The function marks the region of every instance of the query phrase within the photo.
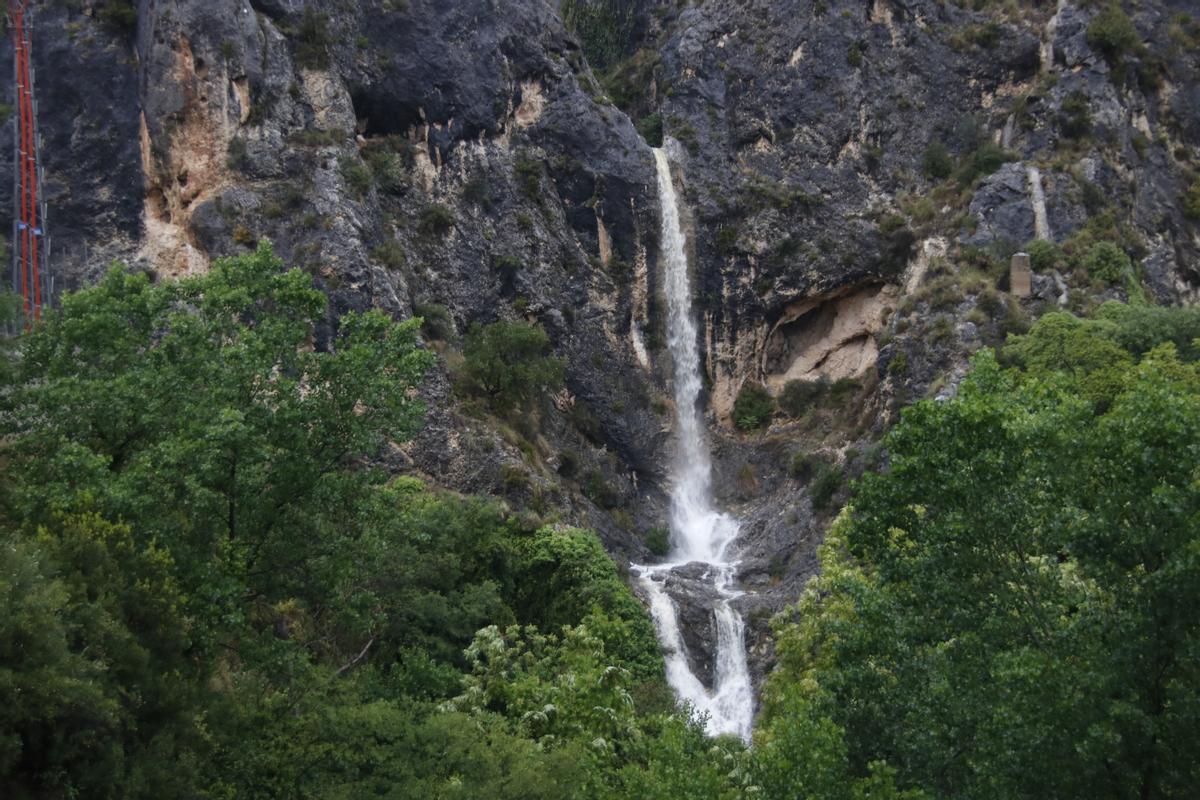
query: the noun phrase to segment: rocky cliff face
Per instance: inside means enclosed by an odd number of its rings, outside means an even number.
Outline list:
[[[1131,12],[1134,40],[1097,36],[1098,5],[974,2],[973,10],[931,0],[805,0],[680,4],[645,0],[364,0],[141,0],[135,17],[113,12],[122,3],[66,0],[38,6],[35,51],[55,268],[61,287],[86,283],[113,257],[165,275],[187,275],[268,236],[286,261],[309,271],[339,311],[375,306],[432,320],[427,336],[445,358],[426,390],[434,411],[423,434],[392,460],[456,490],[488,493],[596,528],[618,560],[649,558],[641,534],[662,522],[672,412],[663,335],[653,158],[643,135],[669,137],[687,204],[721,500],[744,520],[742,580],[760,667],[770,659],[765,617],[795,596],[813,569],[813,550],[841,491],[836,477],[874,467],[883,456],[872,444],[901,405],[925,394],[951,393],[969,355],[1048,307],[1078,308],[1140,288],[1159,303],[1192,299],[1200,282],[1197,229],[1188,204],[1200,127],[1200,26],[1185,2],[1150,0]],[[456,343],[471,324],[518,317],[539,321],[568,365],[564,392],[514,423],[471,412],[452,392]],[[1093,239],[1114,238],[1134,260],[1133,281],[1101,286],[1072,260],[1035,263],[1034,296],[1019,301],[1004,292],[1007,255],[1037,237],[1080,249]],[[797,380],[812,394],[757,433],[733,427],[734,399],[751,383],[778,395]],[[689,632],[694,652],[711,652],[700,596]]]

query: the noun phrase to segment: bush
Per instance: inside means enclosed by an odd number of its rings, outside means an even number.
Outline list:
[[[579,456],[574,450],[563,450],[559,455],[557,473],[564,478],[572,478],[577,473],[579,465]]]
[[[564,0],[560,7],[561,17],[568,29],[579,38],[585,56],[594,70],[603,71],[614,65],[626,55],[632,42],[636,28],[635,17],[629,5],[613,0]]]
[[[382,265],[392,270],[400,270],[405,266],[406,260],[403,249],[399,243],[392,238],[375,246],[371,252],[372,257]]]
[[[1031,266],[1035,271],[1046,271],[1052,269],[1063,259],[1062,249],[1054,243],[1046,240],[1039,239],[1031,241],[1025,246],[1024,251],[1029,255]]]
[[[889,361],[887,370],[889,375],[896,377],[900,377],[908,373],[908,358],[907,353],[903,351],[899,351]]]
[[[942,142],[938,141],[933,141],[928,144],[921,157],[921,173],[931,180],[943,180],[951,176],[954,170],[954,163],[953,159]]]
[[[735,401],[733,412],[734,421],[738,428],[745,430],[753,430],[759,428],[767,422],[775,410],[775,402],[764,386],[758,383],[748,381],[742,387]]]
[[[636,129],[650,147],[661,147],[663,140],[663,121],[660,113],[654,112],[637,121]]]
[[[853,42],[849,47],[847,53],[847,64],[856,69],[862,66],[864,58],[862,45],[858,42]]]
[[[789,474],[795,479],[802,482],[808,481],[812,476],[816,467],[820,462],[813,457],[803,452],[797,452],[792,457],[789,466]]]
[[[728,255],[734,252],[737,248],[738,229],[732,225],[725,225],[718,228],[714,236],[714,246],[717,251],[722,254]]]
[[[485,326],[473,325],[467,335],[463,350],[465,375],[475,387],[486,396],[496,409],[506,410],[543,392],[557,388],[561,384],[564,366],[562,360],[546,355],[549,348],[548,336],[541,327],[523,320],[510,322],[501,321]]]
[[[1190,219],[1200,219],[1200,178],[1194,180],[1185,192],[1182,199],[1182,205],[1184,213]]]
[[[364,155],[375,184],[382,191],[388,194],[397,195],[401,194],[406,185],[406,181],[403,167],[400,157],[392,150],[378,147],[366,150]]]
[[[452,316],[445,305],[434,303],[414,305],[413,310],[414,315],[422,319],[421,330],[426,339],[448,342],[455,338],[456,331]]]
[[[618,492],[613,488],[598,470],[589,470],[584,476],[581,486],[584,495],[594,503],[602,508],[611,510],[619,505],[620,499]]]
[[[843,404],[849,401],[856,394],[863,389],[862,384],[858,379],[848,377],[843,377],[835,381],[831,384],[829,389],[830,397],[836,404]]]
[[[131,34],[137,30],[138,12],[136,5],[126,0],[109,0],[99,9],[97,15],[100,22],[115,32],[125,34]]]
[[[450,209],[443,205],[434,203],[428,206],[421,212],[418,222],[418,227],[421,232],[428,235],[445,235],[454,225],[454,218]]]
[[[959,184],[965,187],[971,184],[978,178],[992,174],[1004,164],[1012,160],[1012,155],[990,141],[982,142],[977,149],[967,156],[960,168],[957,178]]]
[[[339,162],[340,172],[345,183],[356,196],[361,197],[369,191],[373,182],[373,177],[370,168],[355,156],[343,156]]]
[[[1082,264],[1092,278],[1103,281],[1110,284],[1118,281],[1131,272],[1132,268],[1131,260],[1121,249],[1111,242],[1103,241],[1093,244],[1083,259]]]
[[[641,47],[630,57],[623,60],[605,75],[598,76],[602,87],[613,103],[633,119],[640,119],[652,112],[656,104],[657,95],[661,95],[665,88],[655,77],[661,73],[661,57],[655,47]]]
[[[523,265],[521,260],[515,256],[506,254],[492,257],[492,267],[499,276],[503,285],[510,288],[517,275],[521,270]]]
[[[1076,139],[1084,137],[1089,133],[1091,126],[1090,103],[1086,94],[1077,90],[1070,94],[1063,100],[1058,118],[1058,124],[1060,132],[1065,138]]]
[[[952,276],[945,276],[928,285],[922,292],[929,302],[931,309],[936,311],[947,310],[955,307],[965,299],[957,280]]]
[[[288,136],[289,143],[310,147],[324,147],[336,145],[345,141],[352,136],[349,132],[340,130],[323,130],[307,128]]]
[[[785,385],[779,397],[778,403],[780,408],[791,417],[797,417],[802,414],[821,397],[828,387],[826,379],[820,378],[814,380],[807,380],[799,379],[788,381]]]
[[[1080,189],[1080,199],[1085,209],[1089,214],[1094,215],[1098,214],[1108,203],[1108,198],[1104,193],[1102,189],[1093,182],[1080,178],[1078,182]]]
[[[528,198],[536,201],[541,199],[541,184],[542,166],[539,160],[523,155],[514,160],[514,175],[518,185],[523,194]]]
[[[253,247],[256,243],[256,239],[253,233],[245,226],[239,225],[234,230],[232,236],[234,242],[245,247]]]
[[[1134,23],[1115,0],[1112,0],[1092,19],[1087,28],[1086,37],[1088,44],[1101,53],[1110,61],[1118,61],[1126,54],[1136,49],[1140,44],[1140,38]]]
[[[531,486],[531,482],[528,474],[523,467],[508,464],[503,464],[500,468],[499,475],[503,488],[506,493],[519,493],[523,491],[527,491]]]
[[[934,344],[948,344],[954,340],[955,336],[955,331],[953,322],[949,316],[945,315],[939,315],[928,325],[927,336],[928,341]]]
[[[651,553],[660,557],[666,556],[670,550],[670,538],[668,529],[661,526],[655,526],[646,531],[643,538],[644,542]]]
[[[328,16],[306,5],[297,28],[293,35],[296,40],[295,60],[299,66],[311,69],[326,69],[330,64],[329,49],[331,41],[328,31]]]
[[[812,505],[814,510],[823,510],[828,508],[834,496],[841,487],[843,478],[842,470],[823,463],[817,468],[815,476],[809,488]]]
[[[994,319],[998,317],[1001,312],[1005,311],[1007,307],[1004,301],[998,293],[993,289],[986,289],[978,294],[976,301],[976,308],[984,312],[989,318]]]
[[[490,184],[485,175],[475,175],[463,185],[461,192],[462,198],[469,203],[484,210],[489,210],[492,206],[492,194]]]

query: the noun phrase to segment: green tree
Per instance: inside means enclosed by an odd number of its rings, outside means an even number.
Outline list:
[[[389,444],[413,432],[422,410],[414,389],[432,357],[417,345],[415,320],[398,324],[377,313],[342,316],[328,341],[315,340],[326,302],[301,273],[285,270],[264,244],[255,253],[216,262],[208,276],[161,284],[116,268],[97,287],[64,297],[62,308],[17,342],[11,377],[0,389],[3,472],[0,503],[0,795],[7,797],[426,798],[677,797],[681,787],[718,787],[730,797],[730,769],[711,756],[702,732],[681,715],[665,714],[662,661],[652,624],[593,534],[579,529],[532,528],[494,503],[430,491],[414,478],[391,478],[371,466]],[[479,678],[473,646],[478,631],[522,627],[518,661],[488,689],[513,694],[482,709],[438,710]],[[545,333],[526,325],[540,343],[525,354],[543,360],[523,388],[562,368],[544,355]],[[551,704],[565,712],[542,729],[536,715]],[[630,704],[635,696],[650,698],[650,713]]]
[[[8,795],[120,797],[133,787],[162,795],[180,793],[196,773],[196,753],[203,749],[203,734],[193,713],[198,689],[195,664],[184,655],[189,643],[189,621],[181,613],[181,599],[169,555],[157,547],[138,548],[127,526],[110,524],[93,513],[57,519],[30,538],[0,538],[0,697],[7,698],[0,713],[0,782]]]
[[[592,633],[600,637],[610,653],[639,681],[661,680],[663,672],[662,660],[654,628],[639,602],[630,592],[618,575],[616,566],[593,534],[580,529],[543,527],[517,543],[518,560],[515,566],[514,604],[520,619],[545,631],[556,631],[565,625],[575,625],[599,613],[602,617],[592,620]]]
[[[549,341],[547,334],[540,326],[521,320],[517,321],[499,321],[485,326],[473,325],[465,338],[463,350],[466,377],[485,395],[497,410],[508,410],[545,392],[556,389],[562,382],[564,365],[561,360],[548,355]]]
[[[146,276],[115,268],[97,287],[64,297],[61,310],[35,329],[23,344],[18,385],[4,397],[3,431],[15,442],[8,450],[16,480],[4,499],[14,517],[39,523],[55,510],[70,511],[86,501],[107,518],[134,520],[141,542],[162,541],[176,563],[188,605],[206,621],[237,611],[248,576],[262,576],[272,595],[290,593],[306,582],[305,557],[337,549],[352,533],[345,511],[379,475],[347,468],[357,459],[374,456],[389,439],[403,439],[414,429],[424,409],[409,393],[433,358],[416,347],[416,322],[394,323],[378,312],[345,315],[329,351],[309,347],[316,324],[324,317],[324,298],[298,270],[284,272],[266,243],[251,255],[216,261],[207,276],[153,286]]]
[[[1082,264],[1088,272],[1091,277],[1111,284],[1117,282],[1132,272],[1132,263],[1130,259],[1117,245],[1107,241],[1102,241],[1094,243],[1082,259]]]
[[[890,470],[860,480],[853,508],[838,521],[821,551],[822,572],[779,633],[780,667],[770,681],[764,706],[762,737],[768,741],[826,718],[843,731],[849,775],[865,779],[876,762],[887,762],[898,784],[941,796],[996,798],[1047,796],[1168,797],[1186,794],[1199,776],[1196,760],[1178,745],[1200,737],[1200,707],[1192,701],[1200,689],[1200,674],[1190,656],[1200,641],[1200,626],[1184,607],[1200,600],[1200,561],[1194,558],[1200,510],[1200,375],[1166,343],[1136,361],[1127,353],[1111,404],[1101,414],[1066,365],[1051,358],[1052,348],[1028,348],[1025,372],[1004,371],[988,351],[980,353],[954,401],[917,403],[888,437]]]
[[[1126,384],[1133,357],[1112,339],[1113,326],[1081,319],[1064,312],[1054,312],[1043,316],[1028,334],[1011,338],[1004,350],[1004,356],[1030,370],[1041,373],[1052,372],[1069,377],[1078,384],[1080,394],[1094,404],[1099,411],[1104,411]]]
[[[1033,269],[1042,272],[1048,271],[1054,268],[1058,262],[1064,258],[1061,248],[1053,242],[1042,239],[1035,239],[1026,244],[1024,249],[1029,256]]]

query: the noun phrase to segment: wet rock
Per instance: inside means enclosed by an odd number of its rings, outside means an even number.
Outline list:
[[[675,605],[679,624],[691,670],[703,684],[709,688],[713,687],[717,632],[714,614],[714,606],[723,599],[713,584],[713,566],[705,564],[696,563],[679,566],[666,572],[655,574],[652,579],[659,581]]]

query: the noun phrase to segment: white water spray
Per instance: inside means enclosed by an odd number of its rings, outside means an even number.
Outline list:
[[[708,717],[707,729],[710,734],[732,733],[748,740],[751,731],[753,699],[747,666],[742,616],[729,603],[741,593],[732,587],[734,564],[727,560],[726,551],[739,532],[737,521],[713,508],[711,498],[711,464],[705,439],[702,415],[697,406],[702,386],[696,327],[692,318],[690,283],[677,202],[666,151],[655,149],[661,217],[661,254],[668,311],[668,343],[673,362],[677,431],[671,507],[672,552],[668,563],[633,567],[646,591],[665,656],[668,681],[680,698]],[[663,585],[671,570],[694,561],[709,565],[706,574],[718,596],[713,611],[717,634],[713,686],[709,690],[691,670],[678,621],[678,610]]]

